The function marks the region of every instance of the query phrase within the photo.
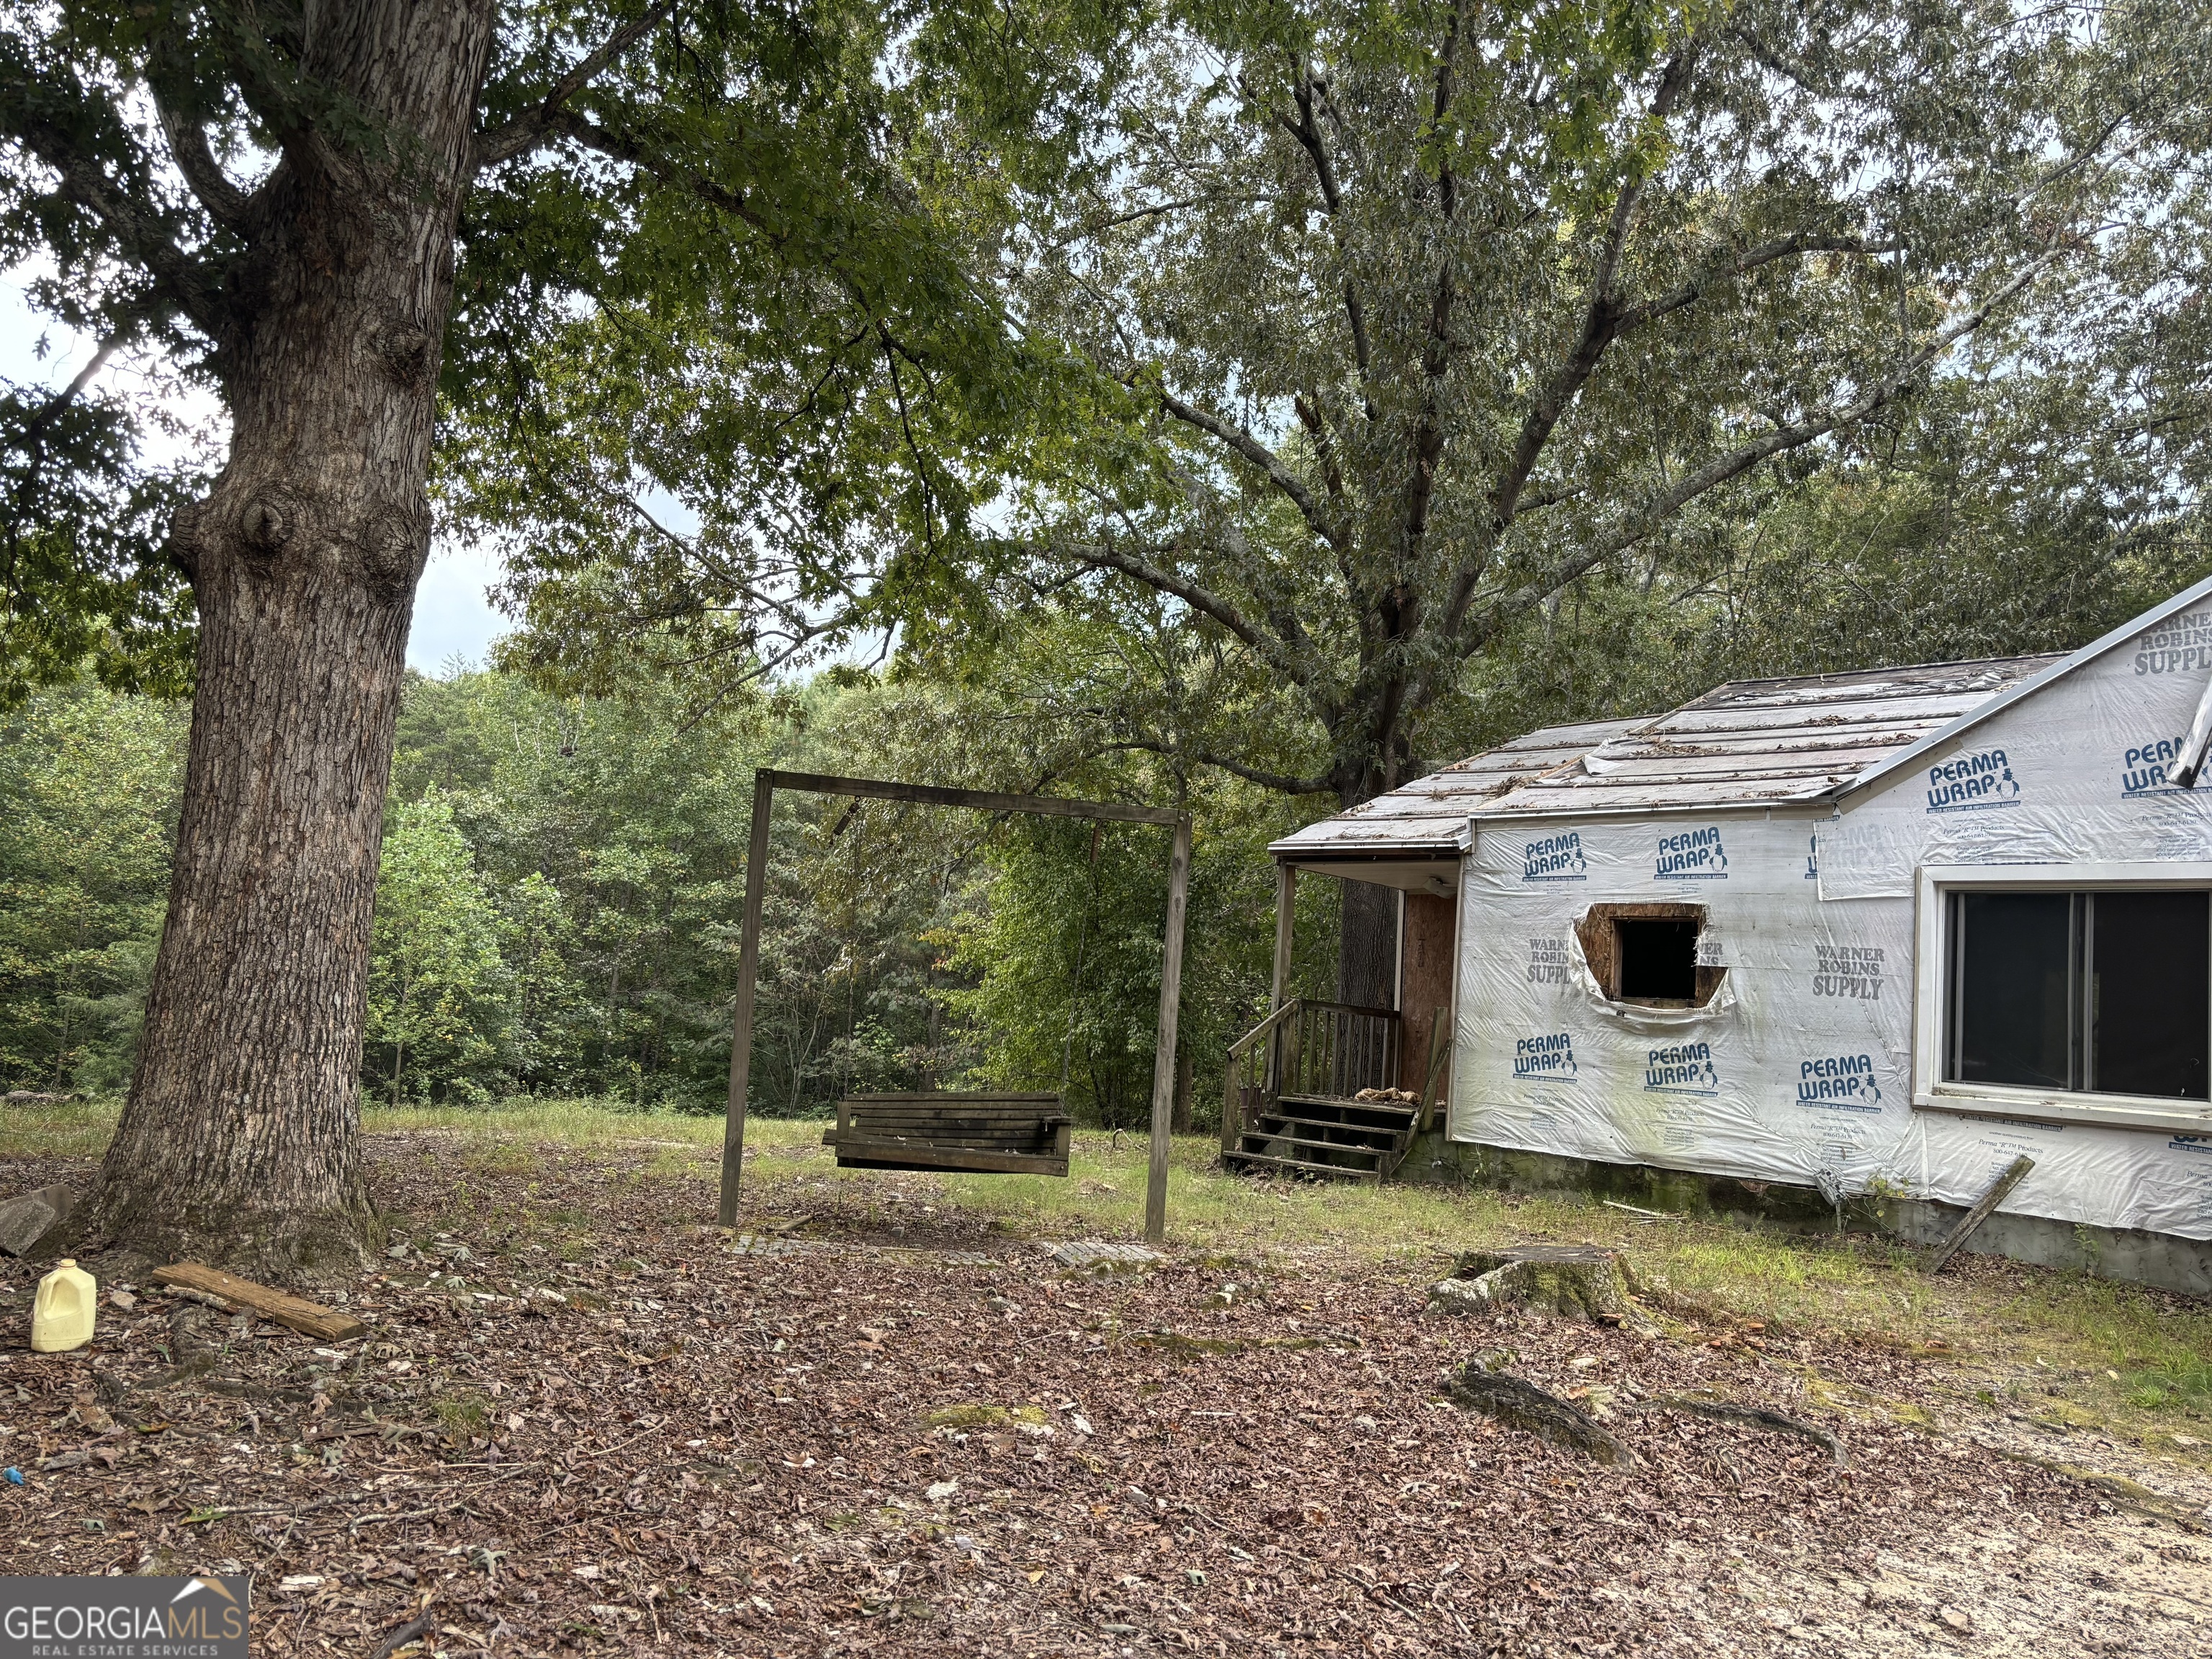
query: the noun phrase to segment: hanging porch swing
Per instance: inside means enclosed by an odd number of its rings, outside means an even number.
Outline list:
[[[1145,1232],[1153,1243],[1164,1237],[1170,1109],[1190,848],[1190,820],[1188,814],[1144,807],[761,769],[756,777],[722,1176],[720,1223],[733,1226],[737,1217],[770,811],[776,788],[918,804],[1163,825],[1173,830],[1155,1070]],[[1086,914],[1072,985],[1069,1041],[1064,1044],[1061,1093],[1034,1094],[934,1091],[849,1095],[839,1101],[836,1122],[823,1136],[841,1167],[1066,1176],[1073,1124],[1063,1103],[1089,920]],[[1094,903],[1098,843],[1094,831],[1092,860]]]
[[[823,1134],[823,1144],[836,1149],[837,1167],[1067,1176],[1073,1121],[1065,1103],[1088,939],[1097,896],[1101,823],[1093,821],[1091,844],[1091,887],[1079,934],[1068,993],[1069,1005],[1059,1091],[1050,1093],[933,1091],[846,1094],[838,1101],[836,1122]]]

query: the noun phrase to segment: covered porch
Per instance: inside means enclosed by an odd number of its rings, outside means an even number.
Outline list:
[[[1379,1182],[1399,1168],[1415,1135],[1442,1122],[1449,1098],[1458,945],[1458,887],[1476,806],[1578,757],[1631,722],[1604,721],[1550,728],[1451,766],[1310,826],[1271,845],[1277,872],[1276,927],[1269,1013],[1230,1047],[1224,1072],[1223,1163],[1232,1169]],[[1340,949],[1334,1000],[1290,995],[1297,883],[1302,875],[1344,882],[1346,906],[1383,924],[1360,929],[1364,941],[1380,936],[1381,949]]]
[[[1448,1087],[1458,858],[1457,849],[1433,849],[1416,859],[1323,859],[1278,856],[1277,925],[1270,1013],[1229,1048],[1224,1084],[1223,1158],[1231,1169],[1378,1182],[1394,1173]],[[1360,896],[1388,915],[1387,984],[1349,985],[1340,970],[1340,989],[1362,1000],[1323,1000],[1287,995],[1297,878],[1302,872],[1383,890]]]

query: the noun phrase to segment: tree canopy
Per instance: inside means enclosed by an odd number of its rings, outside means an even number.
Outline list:
[[[673,493],[700,516],[690,545],[747,599],[747,650],[791,643],[775,619],[811,637],[865,581],[902,579],[893,549],[919,567],[1033,398],[1040,366],[971,255],[994,234],[1016,182],[1045,188],[1073,145],[1070,110],[1103,73],[1121,24],[1111,6],[805,3],[767,9],[616,3],[501,6],[474,109],[454,245],[426,256],[447,264],[453,307],[430,331],[362,343],[378,354],[435,352],[440,399],[456,437],[446,477],[450,531],[496,536],[521,524],[514,597],[550,629],[604,629],[609,592],[586,567],[621,551],[635,583],[614,605],[627,617],[665,600],[670,557],[655,492]],[[13,696],[94,658],[116,682],[182,690],[194,604],[168,526],[218,463],[149,465],[147,440],[174,383],[234,391],[242,341],[267,297],[266,238],[306,158],[367,173],[430,166],[404,120],[317,62],[312,9],[167,0],[126,11],[70,3],[16,15],[0,34],[0,259],[27,273],[33,307],[99,345],[94,360],[61,392],[0,388],[7,508],[5,652]],[[106,386],[100,371],[120,354],[166,377],[149,395]],[[684,445],[629,442],[677,432]]]

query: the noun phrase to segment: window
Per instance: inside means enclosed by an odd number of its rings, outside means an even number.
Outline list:
[[[2212,896],[2203,890],[2151,890],[2072,891],[2045,889],[2028,891],[1953,891],[1948,896],[1949,960],[1945,1081],[2028,1089],[2205,1100],[2212,1072]]]
[[[1577,922],[1577,932],[1589,969],[1610,1000],[1659,1007],[1699,1007],[1711,1000],[1725,975],[1726,968],[1698,964],[1698,945],[1705,926],[1705,907],[1691,903],[1659,902],[1644,904],[1595,904]]]

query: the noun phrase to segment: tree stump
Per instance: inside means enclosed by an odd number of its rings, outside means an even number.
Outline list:
[[[1457,1257],[1451,1276],[1432,1288],[1429,1302],[1431,1310],[1457,1313],[1486,1313],[1511,1308],[1526,1308],[1559,1317],[1616,1325],[1637,1317],[1620,1257],[1613,1251],[1594,1246],[1526,1246],[1509,1249],[1468,1251]]]

